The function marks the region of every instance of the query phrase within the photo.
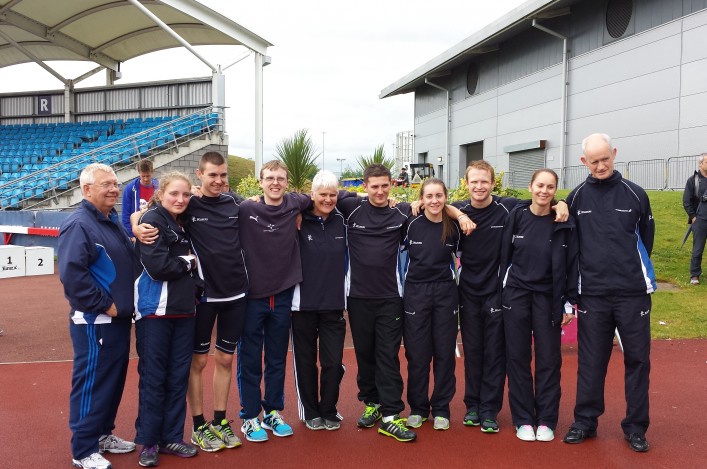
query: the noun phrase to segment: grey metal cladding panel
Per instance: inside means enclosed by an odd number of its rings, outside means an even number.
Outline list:
[[[514,37],[510,40],[501,44],[499,67],[499,84],[504,84],[560,62],[562,58],[562,41],[548,34],[533,28]],[[553,27],[548,22],[547,27]]]
[[[620,41],[574,60],[570,62],[569,93],[572,94],[609,85],[617,82],[652,73],[662,69],[679,66],[680,62],[680,45],[681,41],[679,35],[672,35],[646,44],[640,44],[644,41],[632,42],[632,39]]]
[[[462,103],[453,105],[452,120],[451,118],[453,128],[486,120],[490,118],[495,118],[497,114],[497,100],[495,94],[489,93],[489,99],[470,102],[474,98],[470,98]]]
[[[8,116],[29,115],[34,114],[33,96],[13,96],[11,97],[4,97],[0,103],[0,114],[4,117]]]
[[[683,15],[683,0],[634,0],[635,32],[638,33],[679,18]]]
[[[534,129],[556,123],[560,122],[561,99],[552,101],[499,116],[498,119],[498,136],[514,133],[530,129]],[[529,141],[534,140],[537,138],[529,138],[522,141]],[[541,136],[536,139],[544,139],[548,136]],[[522,143],[517,141],[508,144]]]
[[[146,87],[141,89],[141,99],[143,108],[148,108],[165,107],[169,106],[169,85],[162,86],[158,86]]]
[[[626,162],[626,161],[647,160],[659,158],[667,158],[678,155],[678,130],[662,132],[615,138],[612,134],[612,143],[617,149],[617,161]]]
[[[561,67],[557,70],[557,74],[544,80],[529,84],[521,88],[505,92],[501,91],[498,98],[498,113],[501,115],[538,105],[561,98],[562,74],[561,76]]]
[[[682,98],[680,106],[680,128],[682,129],[707,125],[707,92],[705,92]],[[707,150],[707,141],[705,145],[705,150]]]
[[[105,110],[105,103],[104,101],[105,91],[94,91],[90,92],[77,92],[75,95],[75,110],[77,113],[102,111]]]
[[[415,117],[423,116],[429,113],[440,109],[441,108],[445,107],[446,94],[442,91],[428,85],[424,85],[417,88],[415,92]]]
[[[490,54],[487,56],[483,56],[483,60],[478,61],[479,78],[475,95],[497,88],[500,84],[499,79],[499,61],[498,54]]]
[[[585,53],[600,47],[603,45],[604,17],[604,2],[582,2],[572,5],[571,22],[571,31],[568,43],[570,57],[574,57]]]
[[[458,145],[462,145],[491,138],[496,136],[497,121],[495,117],[471,124],[463,125],[453,129],[451,143],[453,146]]]
[[[52,112],[55,113],[63,113],[65,108],[64,103],[65,103],[63,95],[52,95],[51,98]]]
[[[435,134],[446,132],[446,113],[436,113],[425,117],[431,117],[423,120],[420,120],[415,123],[415,136],[420,138]]]
[[[140,98],[141,88],[128,88],[126,89],[118,89],[106,91],[106,106],[108,110],[136,109],[140,107]]]
[[[705,135],[707,135],[707,126],[703,126],[701,127],[696,127],[685,129],[680,129],[679,134],[679,147],[677,155],[683,155],[700,154],[705,152],[707,146],[705,143]]]
[[[707,0],[700,0],[705,5],[701,8],[692,7],[691,11],[696,14],[691,14],[682,19],[683,27],[685,31],[692,29],[696,27],[704,26],[707,22],[707,11],[699,11],[707,8]]]
[[[707,25],[703,25],[683,32],[683,41],[682,62],[686,63],[707,58],[707,47],[704,46],[707,44]]]
[[[186,105],[209,105],[212,101],[211,90],[212,86],[211,82],[199,82],[195,83],[191,83],[187,85],[189,90],[188,96],[189,96],[188,102],[184,103]]]
[[[682,96],[687,96],[698,93],[702,93],[707,91],[707,58],[701,60],[688,63],[682,66],[681,76],[682,80],[681,89]]]
[[[574,119],[568,120],[568,143],[575,143],[593,132],[605,132],[616,138],[635,135],[639,135],[676,130],[678,126],[680,107],[678,98],[667,101],[663,101],[625,109]]]
[[[675,67],[662,70],[630,79],[608,84],[604,86],[571,95],[568,107],[569,113],[568,118],[573,119],[605,113],[644,105],[649,103],[678,98],[680,94],[680,67]]]

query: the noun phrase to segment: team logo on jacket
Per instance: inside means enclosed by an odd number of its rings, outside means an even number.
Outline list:
[[[640,311],[640,315],[641,317],[645,316],[649,314],[650,310],[646,310],[648,311]]]
[[[421,241],[415,241],[411,240],[409,241],[410,245],[421,245],[424,243]]]
[[[313,239],[312,235],[308,235],[307,238],[308,241],[313,241]]]
[[[273,224],[268,224],[266,229],[262,230],[265,232],[273,232],[278,230],[279,228],[275,227],[277,226]]]
[[[351,226],[352,228],[359,229],[365,229],[366,227],[362,225],[360,225],[354,222]]]
[[[578,216],[584,214],[589,214],[593,212],[590,210],[578,210],[577,213]]]
[[[255,221],[257,224],[258,222],[258,216],[249,216],[249,219],[251,219]]]
[[[409,315],[414,315],[417,313],[414,311],[407,311],[406,309],[405,313]]]
[[[615,210],[619,212],[627,213],[631,213],[632,211],[632,209],[620,209],[616,208]]]
[[[205,217],[198,217],[192,216],[191,220],[193,223],[197,222],[208,221],[209,219]]]

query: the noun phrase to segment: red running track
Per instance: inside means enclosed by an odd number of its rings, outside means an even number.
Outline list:
[[[457,359],[457,393],[452,404],[452,421],[450,431],[435,432],[428,421],[418,432],[418,441],[402,443],[377,434],[375,429],[357,429],[355,422],[363,407],[356,400],[355,355],[348,347],[343,358],[348,370],[342,385],[339,410],[345,419],[339,432],[309,431],[297,419],[291,360],[288,364],[285,417],[295,430],[294,437],[272,438],[266,443],[244,442],[242,447],[211,454],[201,453],[195,458],[185,460],[170,456],[162,456],[160,467],[178,468],[249,467],[292,467],[333,466],[341,468],[395,466],[434,468],[438,467],[489,466],[498,468],[527,466],[572,468],[603,467],[707,468],[707,450],[702,438],[707,432],[705,413],[707,390],[707,340],[653,341],[651,383],[651,426],[647,435],[652,447],[648,453],[638,454],[629,450],[623,439],[620,423],[624,410],[622,353],[614,349],[607,378],[605,415],[600,419],[599,436],[580,445],[568,445],[559,441],[572,420],[577,360],[574,347],[563,348],[562,400],[556,441],[547,443],[519,441],[514,437],[507,402],[499,416],[500,434],[482,434],[477,428],[463,427],[463,359]],[[71,346],[68,338],[67,307],[57,276],[0,280],[0,296],[3,302],[0,324],[6,331],[0,342],[0,469],[70,467],[68,416],[71,364]],[[137,409],[137,360],[132,359],[115,434],[132,439]],[[108,456],[115,469],[137,468],[137,453]],[[228,418],[235,418],[238,410],[237,390],[233,384]],[[206,390],[205,409],[211,409],[210,390]],[[405,361],[401,350],[401,360],[404,374]],[[189,424],[185,424],[185,435],[188,439]],[[205,375],[211,376],[211,361]]]

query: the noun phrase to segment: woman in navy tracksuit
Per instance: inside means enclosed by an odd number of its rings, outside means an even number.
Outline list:
[[[195,282],[192,272],[196,265],[194,256],[190,255],[190,245],[179,219],[189,203],[191,183],[185,175],[175,172],[164,175],[161,179],[155,205],[142,215],[139,223],[147,223],[159,229],[160,235],[154,244],[136,243],[136,250],[144,269],[135,283],[136,346],[139,357],[139,402],[135,442],[144,445],[139,458],[140,466],[155,466],[159,463],[158,452],[185,457],[196,456],[197,449],[183,441],[183,432],[186,409],[186,396],[193,345],[195,302]]]
[[[458,298],[456,278],[456,255],[459,248],[460,231],[458,225],[446,213],[447,190],[442,180],[431,178],[425,180],[420,189],[420,200],[424,209],[424,213],[409,219],[405,238],[409,259],[405,280],[403,300],[405,314],[404,319],[404,340],[408,369],[407,399],[411,409],[407,424],[411,428],[419,428],[431,413],[434,418],[434,430],[445,430],[449,428],[450,404],[456,388],[455,371],[455,348],[458,329]],[[431,398],[428,391],[429,383],[430,363],[433,363],[434,387]]]
[[[560,386],[561,351],[561,326],[569,323],[574,318],[571,307],[563,314],[565,304],[575,305],[577,294],[577,246],[573,221],[554,223],[555,216],[551,209],[557,186],[557,174],[548,168],[534,171],[529,187],[532,201],[518,204],[510,214],[502,235],[501,262],[502,292],[501,296],[506,344],[507,370],[509,385],[509,403],[517,438],[526,441],[552,441],[557,423],[561,391]],[[535,356],[535,376],[533,381],[531,366],[533,340]]]
[[[299,243],[302,266],[302,281],[295,288],[292,304],[292,334],[295,369],[295,383],[298,399],[299,417],[310,430],[336,430],[340,428],[340,418],[337,408],[340,384],[344,374],[343,351],[346,329],[346,323],[343,313],[345,306],[345,286],[347,267],[346,223],[342,214],[335,208],[337,201],[338,181],[335,175],[328,171],[320,171],[312,180],[313,208],[304,212],[299,237]],[[321,369],[317,370],[317,351]]]

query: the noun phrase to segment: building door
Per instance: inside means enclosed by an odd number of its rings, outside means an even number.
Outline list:
[[[546,164],[546,159],[545,149],[539,148],[509,153],[509,162],[508,185],[513,188],[527,188],[533,172],[538,169],[544,168]]]

